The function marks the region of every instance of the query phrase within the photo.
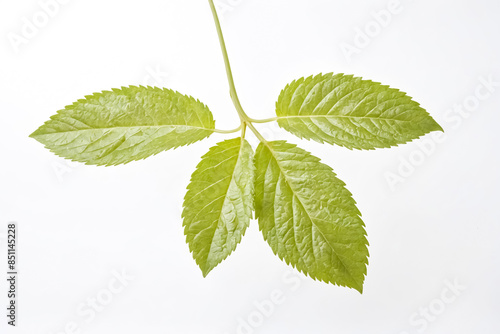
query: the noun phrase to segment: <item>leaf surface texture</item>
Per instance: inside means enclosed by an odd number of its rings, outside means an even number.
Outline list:
[[[255,209],[260,229],[273,251],[281,259],[314,279],[343,286],[350,287],[362,292],[368,257],[366,234],[360,214],[350,193],[329,166],[322,163],[308,152],[284,141],[260,143],[256,153]]]
[[[60,156],[93,165],[116,165],[142,159],[166,150],[193,143],[211,135],[215,126],[212,114],[205,105],[191,97],[166,89],[130,86],[90,95],[61,110],[31,135],[53,152]]]
[[[300,79],[292,82],[281,92],[276,107],[279,126],[301,138],[314,140],[321,143],[328,143],[346,147],[350,149],[366,149],[385,148],[408,142],[432,131],[443,131],[438,123],[416,102],[405,93],[373,81],[363,79],[349,75],[329,73]]]
[[[224,141],[211,148],[203,157],[192,176],[184,202],[183,218],[187,242],[195,260],[205,276],[222,261],[233,252],[243,236],[252,216],[254,187],[254,175],[253,150],[246,140],[239,138]]]

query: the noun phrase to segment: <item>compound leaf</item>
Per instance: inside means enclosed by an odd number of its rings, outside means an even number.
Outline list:
[[[422,107],[403,92],[378,83],[349,75],[328,73],[301,79],[292,82],[281,92],[276,107],[279,125],[286,130],[301,138],[310,139],[323,143],[335,144],[352,149],[366,149],[385,148],[408,142],[432,131],[443,131],[439,125]]]
[[[199,101],[171,90],[152,87],[140,87],[130,86],[90,95],[61,110],[42,126],[30,135],[56,154],[63,157],[93,165],[116,165],[142,159],[166,150],[193,143],[211,135],[215,126],[212,114],[206,106]]]
[[[254,187],[254,175],[253,150],[246,140],[239,138],[224,141],[211,148],[202,158],[191,178],[187,193],[184,200],[183,223],[188,244],[195,260],[205,276],[235,250],[249,224],[252,215]]]
[[[350,287],[362,292],[368,257],[366,234],[363,222],[350,192],[345,188],[345,184],[338,179],[332,169],[306,151],[283,141],[260,143],[256,153],[256,162],[255,207],[260,229],[273,251],[281,259],[312,278],[329,283]]]

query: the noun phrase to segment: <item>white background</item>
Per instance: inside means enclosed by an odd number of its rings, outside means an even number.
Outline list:
[[[212,109],[219,129],[236,128],[238,119],[230,100],[219,46],[207,0],[155,0],[133,1],[71,0],[61,4],[46,23],[40,2],[32,0],[14,1],[0,0],[0,121],[0,258],[5,269],[5,231],[8,221],[19,223],[19,312],[17,329],[7,328],[4,313],[0,316],[0,333],[171,333],[182,334],[285,333],[395,333],[500,333],[499,189],[500,59],[500,5],[499,1],[403,0],[384,28],[377,24],[372,13],[388,9],[390,0],[238,0],[221,0],[226,6],[221,16],[238,90],[245,110],[254,118],[272,117],[279,91],[293,79],[326,71],[350,73],[400,88],[419,101],[446,130],[437,143],[432,135],[396,148],[371,151],[356,151],[300,140],[269,124],[259,127],[268,139],[284,138],[308,150],[333,167],[355,197],[366,224],[370,246],[370,262],[363,296],[353,290],[319,283],[298,275],[273,255],[254,221],[237,250],[204,280],[185,243],[180,216],[182,201],[192,170],[209,147],[225,137],[219,133],[202,142],[123,166],[109,168],[69,164],[27,136],[58,110],[89,93],[121,86],[145,84],[169,87],[197,97]],[[25,20],[39,24],[38,30],[15,47],[10,40],[21,35]],[[133,278],[115,294],[109,292],[108,284],[120,287],[113,274],[123,270]],[[282,302],[263,312],[255,305],[282,291]],[[358,29],[372,29],[366,46],[355,40]],[[94,297],[103,301],[93,318],[86,303]],[[0,297],[2,311],[6,303],[6,283],[1,273]],[[347,58],[340,47],[350,44],[359,52]],[[497,83],[490,91],[481,82],[489,79]],[[450,290],[448,284],[459,284],[459,291]],[[399,174],[396,185],[386,180]],[[464,109],[464,114],[453,111],[454,106]]]

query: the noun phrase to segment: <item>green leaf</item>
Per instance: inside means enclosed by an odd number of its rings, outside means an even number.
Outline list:
[[[30,136],[36,139],[57,155],[87,164],[98,165],[116,165],[142,159],[169,149],[193,143],[211,135],[215,126],[212,114],[206,106],[193,98],[171,90],[152,87],[140,87],[130,86],[90,95],[61,110]]]
[[[205,276],[235,250],[249,224],[252,215],[254,187],[254,177],[253,150],[246,140],[239,138],[224,141],[211,148],[202,158],[191,178],[187,193],[184,199],[184,207],[183,214],[186,239],[193,257]]]
[[[343,286],[350,287],[362,292],[368,257],[366,234],[360,214],[350,193],[329,166],[322,163],[308,152],[284,141],[274,141],[259,145],[256,155],[255,209],[261,231],[274,252],[283,260],[314,279]]]
[[[291,83],[281,92],[276,106],[279,126],[301,138],[310,139],[323,143],[335,144],[352,149],[364,149],[385,148],[408,142],[432,131],[443,131],[439,124],[416,102],[405,93],[369,80],[365,80],[349,75],[328,73],[324,75],[320,74],[314,77],[302,78]]]

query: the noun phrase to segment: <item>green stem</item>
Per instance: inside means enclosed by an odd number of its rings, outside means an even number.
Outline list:
[[[236,90],[229,60],[225,43],[217,12],[214,4],[213,0],[209,0],[209,2],[212,12],[217,31],[221,49],[224,59],[227,77],[229,83],[230,89],[230,95],[232,99],[234,105],[241,119],[242,123],[247,122],[249,118],[244,111],[239,100]]]
[[[248,122],[246,123],[251,130],[259,140],[262,143],[267,145],[267,142],[263,136],[258,131],[251,122]]]
[[[209,2],[212,12],[219,39],[220,45],[224,60],[228,82],[230,87],[230,95],[237,112],[240,118],[241,124],[238,129],[242,128],[241,129],[241,135],[244,139],[247,125],[251,130],[262,143],[268,143],[251,122],[260,123],[264,123],[274,121],[277,119],[273,118],[268,119],[258,120],[250,118],[244,111],[239,100],[236,90],[233,77],[228,55],[220,23],[216,9],[213,0],[209,0]]]
[[[242,125],[238,126],[240,127],[234,129],[228,130],[223,130],[217,129],[211,130],[216,133],[227,134],[234,133],[240,131],[242,129]]]
[[[240,125],[241,129],[241,138],[245,138],[246,130],[247,123],[246,125],[246,123],[242,123],[241,127]]]
[[[278,120],[278,117],[272,117],[274,118],[262,119],[257,119],[249,118],[249,121],[253,123],[266,123],[276,121]]]

